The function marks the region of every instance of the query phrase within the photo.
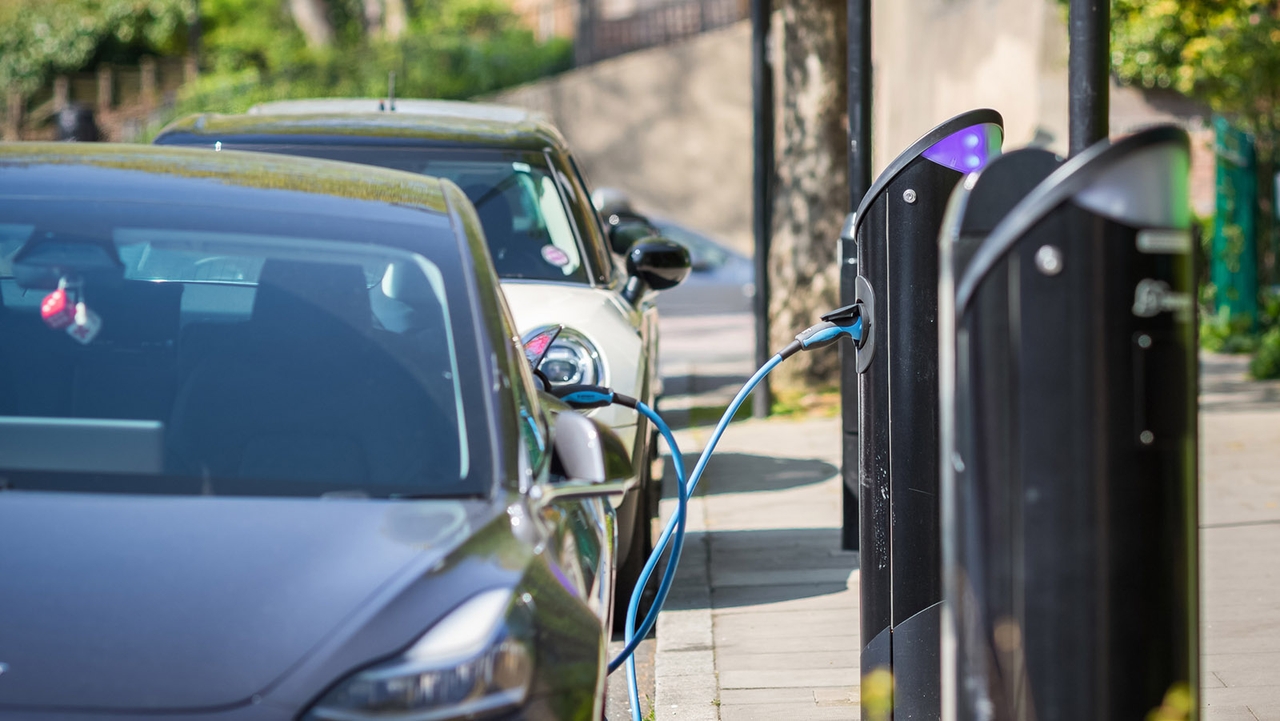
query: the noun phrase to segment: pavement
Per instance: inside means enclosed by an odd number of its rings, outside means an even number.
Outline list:
[[[654,668],[655,718],[659,721],[719,721],[859,719],[858,554],[840,551],[839,418],[811,420],[753,420],[734,424],[724,437],[690,506],[689,539],[673,591],[658,625]],[[1280,721],[1280,383],[1257,383],[1243,379],[1246,359],[1206,354],[1202,359],[1201,464],[1202,718],[1214,721]],[[667,367],[685,370],[687,387],[708,397],[685,403],[690,406],[720,402],[732,378],[743,375],[730,358],[710,359],[702,366],[693,355],[672,360]],[[691,467],[711,429],[694,426],[676,434]],[[672,478],[668,477],[663,519],[674,509]],[[716,332],[722,323],[693,318],[705,331]],[[713,383],[698,380],[703,366],[717,371]],[[672,344],[664,324],[664,344]]]

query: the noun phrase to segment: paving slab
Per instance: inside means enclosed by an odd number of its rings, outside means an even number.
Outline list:
[[[850,656],[846,648],[832,651],[818,651],[812,650],[784,652],[768,652],[738,655],[726,654],[719,659],[717,666],[720,671],[741,671],[770,670],[782,668],[791,669],[822,669],[851,668]]]
[[[858,718],[858,554],[840,551],[838,457],[839,419],[799,422],[748,422],[732,426],[717,451],[726,455],[711,461],[697,496],[709,571],[699,577],[705,584],[711,623],[715,686],[712,705],[721,721],[780,718],[851,721]],[[664,680],[682,672],[683,659],[664,662],[659,628],[657,719],[701,718],[707,708],[669,702],[663,691]],[[707,434],[704,428],[682,431],[680,439],[690,468]],[[664,501],[664,512],[670,514],[672,503]]]
[[[859,718],[858,706],[819,706],[815,703],[801,705],[790,703],[774,704],[724,705],[719,709],[721,721],[778,721],[782,719],[789,721],[846,721]]]

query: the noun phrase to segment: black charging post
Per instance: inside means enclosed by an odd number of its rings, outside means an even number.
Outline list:
[[[864,344],[858,354],[860,562],[862,674],[886,667],[894,676],[894,719],[937,719],[939,699],[938,627],[942,594],[939,538],[937,384],[937,239],[948,197],[965,174],[981,168],[1001,150],[1002,117],[993,110],[977,110],[957,116],[935,127],[890,163],[867,192],[846,235],[855,238],[857,253],[855,299],[863,303],[868,322]]]
[[[1054,721],[1141,719],[1164,706],[1162,718],[1194,718],[1198,705],[1197,474],[1195,296],[1188,188],[1188,136],[1179,128],[1159,127],[1112,142],[1103,140],[1063,164],[1040,150],[1008,155],[955,192],[942,235],[941,331],[943,536],[947,609],[943,625],[943,720],[996,719]]]

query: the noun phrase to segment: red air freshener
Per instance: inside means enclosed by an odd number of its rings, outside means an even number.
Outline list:
[[[65,289],[59,288],[46,296],[41,303],[41,316],[45,323],[53,329],[60,329],[65,328],[73,323],[75,319],[75,306],[69,302]]]

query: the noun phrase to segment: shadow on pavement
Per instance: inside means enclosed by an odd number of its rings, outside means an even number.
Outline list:
[[[704,543],[711,559],[709,566],[712,609],[722,609],[780,603],[841,593],[849,589],[848,578],[858,567],[859,555],[855,552],[840,551],[840,529],[821,528],[817,529],[794,528],[707,532],[689,534],[687,543],[693,546]],[[663,608],[678,609],[705,608],[705,596],[683,596],[673,593]]]
[[[820,460],[782,458],[727,452],[713,454],[694,496],[717,494],[782,490],[822,482],[838,474],[839,470],[831,464]],[[668,457],[665,467],[663,482],[663,498],[676,498],[674,465]],[[698,454],[684,454],[685,471],[691,474],[698,459]]]

